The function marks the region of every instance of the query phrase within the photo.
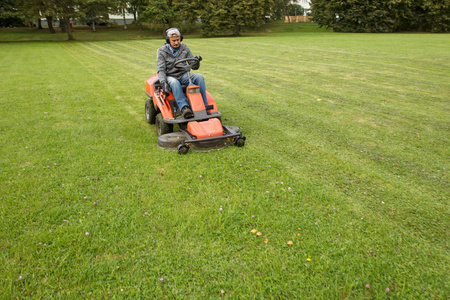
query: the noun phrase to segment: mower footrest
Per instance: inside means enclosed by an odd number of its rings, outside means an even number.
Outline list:
[[[217,137],[223,136],[223,129],[220,120],[216,118],[213,118],[206,121],[199,122],[195,121],[189,122],[187,128],[188,132],[193,136],[194,136],[198,139],[202,139],[206,138]]]

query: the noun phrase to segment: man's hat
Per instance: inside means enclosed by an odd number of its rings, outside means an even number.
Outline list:
[[[169,38],[174,36],[179,37],[180,37],[180,41],[184,40],[183,39],[183,37],[178,28],[168,28],[170,29],[166,30],[166,35],[165,39],[168,44],[170,42],[169,39]]]

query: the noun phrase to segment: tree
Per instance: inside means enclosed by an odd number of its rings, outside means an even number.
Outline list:
[[[273,14],[272,18],[275,20],[283,19],[287,16],[299,15],[303,15],[304,11],[303,7],[297,4],[298,0],[294,1],[288,0],[274,0],[273,3]]]
[[[81,0],[50,0],[53,1],[57,9],[58,14],[60,22],[60,27],[63,32],[67,32],[68,40],[74,40],[72,29],[70,25],[70,19],[78,17],[83,13],[76,9],[85,1]]]
[[[273,3],[273,0],[211,0],[199,6],[198,12],[202,22],[202,28],[203,34],[208,36],[217,34],[218,33],[231,32],[236,36],[240,35],[241,29],[244,28],[257,27],[264,23],[266,13]]]
[[[179,0],[177,4],[177,11],[178,19],[183,20],[181,21],[186,22],[192,24],[198,21],[201,12],[204,6],[205,1],[193,0]]]
[[[336,1],[314,0],[311,2],[314,21],[321,26],[331,27],[334,31],[355,32],[389,32],[393,31],[393,20],[390,14],[389,8],[395,0],[376,1],[370,0],[352,0]]]
[[[448,1],[442,0],[414,0],[413,3],[414,3],[409,24],[411,29],[415,29],[420,31],[424,30],[432,32],[446,32],[450,31],[450,5]]]
[[[56,15],[57,17],[57,9],[55,5],[55,3],[50,0],[27,0],[26,3],[27,7],[29,7],[32,12],[37,12],[37,18],[40,20],[41,17],[45,17],[47,22],[48,28],[50,33],[53,34],[56,32],[53,26],[53,22]]]
[[[54,33],[55,31],[52,25],[54,19],[59,19],[60,23],[61,31],[68,33],[68,40],[74,40],[72,30],[70,26],[70,19],[75,18],[82,16],[83,14],[79,9],[80,5],[91,0],[23,0],[23,7],[27,8],[29,12],[31,10],[36,17],[45,16],[51,33]],[[26,8],[22,11],[26,16]]]
[[[41,17],[46,17],[48,21],[50,33],[55,33],[52,23],[53,16],[58,14],[55,6],[52,0],[3,0],[0,9],[0,21],[2,26],[8,26],[9,24],[4,24],[1,22],[2,16],[6,16],[5,12],[11,17],[12,15],[16,19],[15,24],[10,24],[12,25],[18,26],[20,21],[20,25],[27,24],[32,26],[37,21],[39,25],[39,29],[42,29],[40,22]]]
[[[177,2],[172,0],[151,0],[145,9],[139,17],[139,20],[146,21],[150,21],[148,22],[154,21],[158,23],[163,25],[163,35],[165,32],[165,28],[166,24],[170,28],[173,22],[179,18],[180,14],[180,10],[179,6]]]
[[[297,4],[290,3],[287,8],[288,14],[286,15],[291,16],[303,16],[304,14],[304,9],[301,5]]]
[[[95,25],[98,21],[107,19],[109,10],[109,4],[107,0],[87,0],[79,6],[80,11],[84,14],[84,18],[86,22],[90,24],[94,33],[96,29]]]
[[[449,31],[450,25],[450,17],[448,1],[442,0],[387,0],[383,1],[367,0],[343,0],[339,1],[317,0],[311,0],[313,20],[321,26],[330,27],[335,31],[352,32],[391,32],[403,30],[425,30],[435,32],[445,32]]]
[[[129,3],[130,6],[128,10],[128,11],[133,14],[134,17],[134,21],[137,22],[137,14],[141,14],[143,10],[145,10],[146,5],[150,2],[147,0],[133,0],[129,1]]]
[[[23,14],[21,14],[20,9],[20,5],[19,1],[15,0],[2,0],[1,4],[0,5],[0,26],[6,26],[4,27],[15,26],[22,26],[24,25]]]
[[[128,4],[126,0],[119,0],[118,3],[119,12],[122,13],[123,18],[124,28],[125,30],[129,29],[127,28],[126,19],[126,13],[128,6]]]
[[[134,22],[139,25],[140,29],[143,30],[144,30],[142,24],[142,19],[137,17],[140,16],[145,10],[146,8],[149,4],[149,0],[131,0],[129,3],[130,7],[129,7],[128,11],[133,14],[134,18]]]

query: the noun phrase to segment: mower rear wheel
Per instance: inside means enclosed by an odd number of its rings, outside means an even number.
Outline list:
[[[170,133],[173,132],[173,124],[169,124],[164,122],[163,118],[161,113],[160,113],[156,115],[155,126],[156,124],[157,135],[160,136],[164,134]]]
[[[154,106],[153,100],[151,99],[150,99],[146,101],[145,106],[145,111],[146,119],[147,123],[151,124],[155,124],[157,112]]]

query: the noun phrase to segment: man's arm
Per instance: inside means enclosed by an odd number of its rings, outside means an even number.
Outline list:
[[[170,87],[168,83],[167,84],[166,65],[166,61],[163,55],[159,50],[158,48],[157,55],[157,71],[159,80],[164,93],[167,97],[170,93]]]
[[[166,73],[166,62],[162,52],[158,49],[157,54],[157,72],[160,82],[166,81],[167,80]]]

